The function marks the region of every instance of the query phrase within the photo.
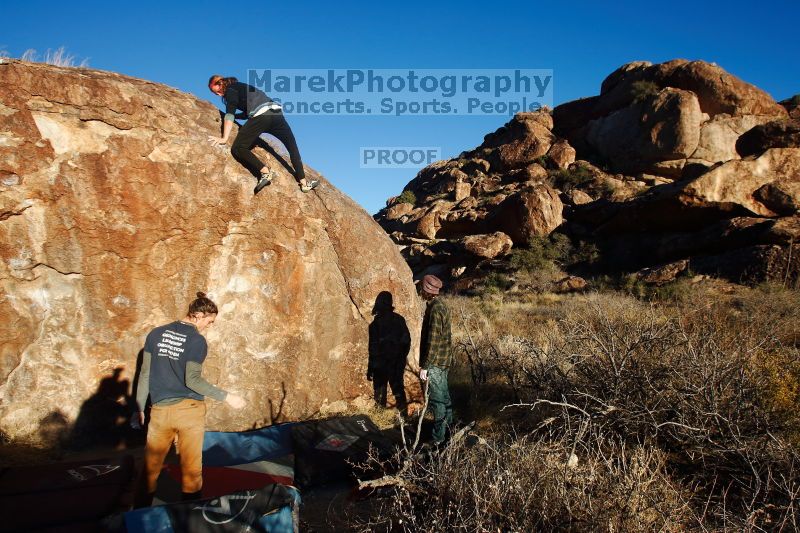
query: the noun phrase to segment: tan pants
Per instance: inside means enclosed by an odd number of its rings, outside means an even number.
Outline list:
[[[178,437],[177,449],[180,457],[182,480],[182,492],[187,493],[199,492],[202,487],[202,453],[206,407],[203,401],[186,399],[174,405],[152,407],[145,452],[146,491],[151,494],[155,492],[157,481],[167,454],[176,436]]]

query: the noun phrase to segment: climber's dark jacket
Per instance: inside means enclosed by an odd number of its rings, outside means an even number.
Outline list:
[[[264,106],[271,105],[277,106],[279,105],[270,98],[262,91],[250,85],[240,82],[234,82],[225,91],[223,98],[226,108],[225,120],[233,121],[235,119],[247,119],[252,117],[258,110]],[[236,113],[237,109],[243,111],[240,113]]]

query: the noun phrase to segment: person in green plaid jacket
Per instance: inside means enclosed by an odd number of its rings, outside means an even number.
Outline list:
[[[451,327],[450,312],[447,306],[437,297],[442,286],[442,281],[432,275],[426,275],[420,284],[420,294],[428,303],[422,327],[420,359],[420,379],[428,382],[429,405],[434,414],[434,424],[432,436],[432,445],[438,445],[444,443],[446,428],[452,424],[452,407],[448,383],[448,372],[452,362],[453,354],[451,339]]]

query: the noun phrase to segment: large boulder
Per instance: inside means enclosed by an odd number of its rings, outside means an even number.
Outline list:
[[[371,393],[365,379],[369,326],[377,294],[388,290],[416,339],[419,313],[410,270],[386,234],[364,210],[326,181],[313,193],[302,194],[281,158],[258,151],[278,174],[276,181],[254,198],[254,180],[224,148],[212,149],[205,138],[220,132],[220,114],[215,106],[166,86],[106,72],[32,64],[4,59],[0,65],[0,299],[3,309],[0,325],[0,434],[12,437],[35,434],[44,420],[74,421],[85,402],[103,391],[115,390],[112,401],[126,402],[146,333],[152,328],[183,316],[196,290],[207,291],[220,307],[219,318],[207,334],[210,349],[203,373],[210,381],[244,396],[248,406],[237,412],[218,402],[209,402],[208,427],[236,431],[325,411]]]
[[[558,191],[545,184],[541,184],[528,187],[508,197],[498,206],[491,224],[494,229],[501,231],[508,235],[516,246],[525,245],[534,237],[548,235],[563,223],[563,204],[559,197]]]
[[[489,161],[493,170],[502,171],[525,167],[546,154],[555,140],[555,136],[551,132],[553,121],[549,113],[545,109],[541,111],[518,113],[506,124],[494,132],[486,136],[483,144],[476,149],[473,155],[481,154]]]
[[[758,158],[730,161],[715,167],[692,180],[653,187],[645,194],[620,202],[597,202],[575,207],[570,220],[605,235],[652,231],[694,231],[719,220],[742,216],[776,217],[791,214],[800,199],[795,197],[800,177],[800,148],[769,149]]]
[[[800,210],[800,179],[794,181],[778,180],[768,183],[762,186],[753,193],[753,197],[762,204],[769,210],[781,216],[788,216],[792,215]]]
[[[652,170],[652,163],[689,158],[697,148],[700,136],[700,126],[703,119],[698,100],[693,93],[671,88],[660,91],[657,95],[642,102],[636,102],[605,117],[589,122],[585,141],[604,159],[616,162],[616,168],[631,173]]]
[[[501,232],[496,232],[491,234],[470,235],[462,239],[463,246],[466,251],[480,258],[491,259],[505,255],[510,251],[513,246],[513,242],[509,236]]]
[[[601,98],[595,108],[596,112],[607,113],[628,105],[634,98],[634,84],[641,81],[654,83],[659,88],[670,87],[692,92],[697,96],[701,110],[712,117],[721,113],[738,116],[747,115],[758,115],[780,117],[786,117],[786,111],[769,94],[729,73],[717,65],[703,61],[688,61],[681,58],[658,64],[651,64],[647,62],[636,62],[622,66],[604,80],[601,86]]]
[[[454,202],[442,201],[438,201],[417,220],[416,231],[419,237],[430,239],[434,239],[441,226],[441,217],[442,213],[446,213],[454,204]]]
[[[795,119],[800,119],[800,93],[792,97],[779,102],[787,111],[789,113],[789,117]]]
[[[410,215],[414,210],[413,204],[405,202],[401,202],[393,205],[387,208],[385,216],[387,220],[396,220],[402,218],[403,216]]]
[[[576,152],[574,148],[570,146],[568,142],[562,139],[551,146],[547,154],[550,161],[559,169],[567,169],[576,159]],[[531,164],[536,166],[536,163]]]
[[[743,134],[763,123],[765,119],[761,116],[754,115],[734,116],[722,113],[715,116],[710,120],[701,125],[697,149],[689,156],[689,162],[702,164],[706,166],[711,166],[718,162],[737,159],[744,154],[737,152],[738,141]]]
[[[765,92],[731,75],[716,65],[700,61],[673,60],[655,65],[645,62],[637,62],[624,65],[608,76],[602,84],[600,95],[559,105],[553,111],[554,133],[568,140],[582,158],[598,158],[608,162],[615,171],[634,174],[644,173],[673,178],[690,179],[715,164],[739,158],[736,148],[737,139],[753,127],[774,120],[787,119],[787,109],[777,103]]]

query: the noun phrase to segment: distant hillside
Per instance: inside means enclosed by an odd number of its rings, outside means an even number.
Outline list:
[[[621,66],[603,81],[599,95],[562,104],[553,110],[519,114],[473,149],[449,160],[437,162],[420,171],[399,196],[391,198],[375,218],[391,236],[417,276],[432,272],[450,281],[456,290],[470,289],[490,275],[506,272],[508,287],[516,283],[514,272],[553,260],[574,277],[553,279],[563,291],[585,287],[584,276],[631,274],[643,283],[662,284],[689,272],[723,277],[736,282],[782,281],[796,282],[800,268],[800,252],[794,244],[800,234],[800,95],[777,104],[767,93],[706,62],[674,60],[660,64],[637,62]]]

